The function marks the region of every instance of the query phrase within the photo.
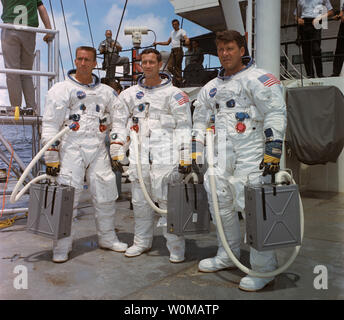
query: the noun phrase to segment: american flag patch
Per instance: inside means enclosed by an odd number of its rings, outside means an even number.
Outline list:
[[[275,84],[280,84],[280,81],[272,74],[268,73],[268,74],[263,75],[258,78],[259,81],[265,86],[270,87]]]
[[[174,96],[174,97],[180,106],[181,105],[182,105],[188,102],[189,102],[189,97],[183,92],[181,92]]]

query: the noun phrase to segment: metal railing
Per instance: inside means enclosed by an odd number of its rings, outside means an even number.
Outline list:
[[[24,31],[36,33],[53,34],[52,40],[47,42],[48,52],[48,71],[40,71],[40,59],[41,55],[38,49],[35,53],[35,62],[33,67],[37,70],[11,69],[8,68],[0,69],[0,73],[11,74],[28,75],[35,76],[34,89],[35,87],[35,96],[37,108],[37,117],[20,116],[20,121],[15,121],[12,116],[1,116],[1,124],[14,125],[32,125],[32,155],[33,157],[40,148],[40,125],[41,119],[39,118],[40,114],[40,101],[41,97],[40,86],[40,77],[44,76],[48,77],[48,90],[59,80],[59,31],[57,30],[32,27],[21,25],[16,25],[4,23],[0,23],[0,28],[20,31]],[[37,173],[40,169],[40,165],[38,165],[33,169],[33,174]],[[7,147],[4,140],[2,143],[6,148],[8,152],[12,151]],[[5,86],[0,89],[7,89]],[[16,161],[20,161],[19,157]]]
[[[0,69],[0,73],[8,73],[24,75],[48,76],[48,88],[50,88],[54,83],[58,81],[59,75],[59,30],[46,29],[42,28],[30,27],[22,25],[17,25],[1,23],[0,25],[0,29],[8,29],[20,31],[25,31],[37,33],[41,33],[54,34],[53,40],[48,42],[48,71],[46,72],[32,70],[14,69]]]

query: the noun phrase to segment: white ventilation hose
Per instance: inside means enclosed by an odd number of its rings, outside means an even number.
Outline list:
[[[36,155],[24,171],[13,190],[10,198],[10,202],[13,203],[17,202],[23,194],[24,194],[31,184],[44,179],[48,179],[55,180],[55,177],[54,177],[44,174],[35,178],[29,183],[18,193],[19,189],[29,173],[38,160],[41,158],[44,153],[54,142],[60,138],[72,128],[68,126],[67,126],[46,143],[46,144]]]
[[[209,128],[206,135],[207,147],[207,159],[209,167],[209,174],[211,193],[212,198],[214,207],[215,218],[217,227],[222,244],[228,255],[235,265],[242,271],[248,275],[254,277],[263,278],[267,278],[274,277],[279,274],[286,270],[293,262],[298,254],[301,246],[296,246],[291,256],[284,265],[273,271],[269,272],[257,272],[250,269],[243,265],[235,256],[231,250],[229,246],[224,232],[219,210],[215,181],[214,174],[214,159],[213,136],[213,131]],[[299,194],[300,216],[301,238],[301,242],[302,242],[304,230],[304,217],[303,208],[300,195]],[[295,181],[291,179],[290,175],[286,171],[281,171],[281,173],[276,175],[276,183],[278,178],[281,182],[285,178],[295,184]]]
[[[148,203],[152,208],[152,209],[158,213],[163,214],[167,214],[167,210],[164,210],[156,206],[154,202],[152,200],[148,193],[143,180],[141,162],[139,150],[138,133],[134,130],[132,130],[132,135],[134,147],[135,155],[137,165],[137,172],[140,185],[145,198]]]

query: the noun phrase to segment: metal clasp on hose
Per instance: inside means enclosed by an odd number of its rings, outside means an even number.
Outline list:
[[[78,131],[80,127],[79,123],[78,123],[80,119],[80,115],[78,114],[74,114],[69,116],[69,120],[73,120],[73,123],[68,127],[73,131]]]
[[[137,134],[139,130],[139,124],[138,126],[139,119],[138,117],[134,117],[132,118],[133,124],[133,126],[129,129],[136,131]]]

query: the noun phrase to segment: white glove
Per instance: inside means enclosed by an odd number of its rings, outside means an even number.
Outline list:
[[[46,152],[45,150],[44,157],[46,166],[53,167],[58,167],[60,163],[59,158],[59,154],[58,149],[55,148],[57,147],[50,147]]]
[[[123,143],[115,141],[110,143],[110,155],[112,159],[113,160],[117,161],[121,161],[124,159],[126,151],[124,146]]]
[[[185,144],[183,144],[181,145],[180,154],[180,166],[190,166],[192,162],[191,153],[191,151],[189,145]]]
[[[57,176],[60,170],[59,152],[58,151],[57,146],[51,146],[46,152],[45,150],[44,156],[46,167],[46,173],[50,176]]]
[[[185,144],[183,144],[181,145],[180,154],[179,165],[178,169],[179,173],[183,174],[187,174],[191,172],[191,163],[192,165],[191,159],[191,155],[189,146]]]

